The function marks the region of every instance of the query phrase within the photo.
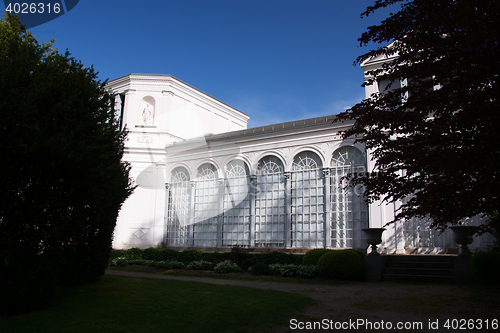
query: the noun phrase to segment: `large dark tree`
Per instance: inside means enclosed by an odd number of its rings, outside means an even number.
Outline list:
[[[50,43],[39,44],[15,16],[6,15],[0,22],[0,181],[0,310],[14,312],[25,311],[42,306],[57,287],[96,280],[104,272],[110,252],[112,236],[118,212],[123,201],[130,195],[129,166],[121,160],[126,133],[120,130],[110,105],[111,97],[92,68],[87,68],[66,53],[62,54],[50,48]]]
[[[383,198],[388,201],[401,200],[404,204],[394,220],[415,217],[431,217],[435,228],[442,230],[449,224],[456,224],[465,218],[481,214],[491,214],[500,209],[500,110],[499,105],[500,43],[500,0],[378,0],[361,15],[366,16],[381,8],[393,6],[396,11],[378,25],[369,27],[359,40],[362,46],[375,42],[383,45],[357,58],[356,65],[375,57],[391,59],[382,68],[366,73],[372,77],[365,85],[381,82],[394,82],[387,89],[358,104],[340,116],[340,120],[355,120],[355,125],[344,133],[345,137],[355,135],[369,149],[376,160],[376,172],[364,178],[356,175],[354,183],[365,183],[368,201]],[[406,84],[397,85],[400,79]]]

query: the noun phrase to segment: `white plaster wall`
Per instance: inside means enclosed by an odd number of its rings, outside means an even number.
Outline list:
[[[155,75],[131,74],[109,82],[108,87],[111,93],[125,95],[122,124],[130,131],[125,146],[124,159],[132,165],[131,176],[138,187],[124,203],[118,217],[114,235],[113,248],[148,247],[163,241],[164,212],[165,208],[165,146],[177,142],[212,133],[217,133],[246,128],[249,117],[237,110],[169,75]],[[154,107],[151,123],[145,124],[142,115],[146,101]]]

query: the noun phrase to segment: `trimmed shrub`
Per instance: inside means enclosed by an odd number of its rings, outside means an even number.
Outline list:
[[[124,250],[123,256],[127,258],[128,259],[133,259],[131,260],[138,259],[143,259],[142,256],[143,250],[142,250],[139,248],[131,248],[125,251]]]
[[[194,250],[185,250],[181,252],[178,252],[178,258],[177,260],[184,263],[189,263],[189,262],[201,260],[201,258],[204,253],[202,250],[198,250],[192,249]]]
[[[329,249],[314,249],[307,252],[302,259],[302,264],[305,265],[317,265],[317,263],[320,257],[331,250]]]
[[[498,283],[500,282],[500,252],[481,252],[474,254],[471,260],[471,265],[472,271],[475,277],[481,282]]]
[[[317,276],[318,275],[318,271],[316,266],[314,265],[300,265],[298,268],[298,277],[303,278],[313,278]]]
[[[269,267],[270,274],[276,275],[280,275],[286,277],[290,277],[311,278],[317,276],[317,271],[316,266],[312,265],[306,265],[284,264],[270,264]]]
[[[109,259],[110,261],[119,257],[123,257],[124,255],[124,251],[122,250],[112,250],[110,254],[110,259]]]
[[[216,252],[214,253],[204,253],[200,256],[200,260],[203,260],[211,262],[214,264],[218,264],[219,263],[227,260],[231,260],[233,254],[229,252],[225,252],[221,253]]]
[[[112,265],[114,265],[122,267],[126,266],[128,263],[128,262],[127,258],[123,257],[120,257],[113,259],[111,262]]]
[[[163,261],[155,262],[156,264],[155,268],[156,267],[160,269],[181,269],[185,268],[185,264],[178,261],[169,260],[167,261]]]
[[[270,272],[273,275],[281,275],[282,265],[283,264],[271,264],[269,265],[268,265]]]
[[[187,269],[194,270],[213,270],[215,265],[208,261],[202,260],[198,260],[200,261],[194,261],[190,263],[186,266]]]
[[[237,264],[241,264],[246,257],[248,256],[250,249],[247,247],[238,245],[234,245],[231,249],[232,260]]]
[[[333,250],[320,257],[317,266],[320,276],[331,279],[354,280],[363,280],[365,271],[363,258],[357,253],[351,250]]]
[[[294,277],[298,276],[298,265],[290,264],[282,264],[280,268],[280,272],[281,276],[288,277]]]
[[[248,271],[253,275],[267,275],[271,274],[270,271],[269,266],[261,262],[258,262],[249,267]]]
[[[351,251],[357,254],[362,257],[364,261],[365,254],[366,255],[362,250],[356,249],[346,249],[347,251]]]
[[[241,272],[242,270],[238,265],[230,260],[225,260],[227,261],[221,262],[214,267],[214,271],[217,273],[221,273],[223,274],[233,272]]]
[[[179,252],[173,249],[161,248],[146,248],[148,249],[144,249],[142,254],[142,258],[146,260],[165,261],[174,260],[178,260],[179,254]]]
[[[267,265],[276,264],[294,264],[299,265],[302,261],[302,256],[300,255],[289,254],[275,251],[275,252],[264,253],[256,254],[251,254],[245,257],[240,264],[243,269],[247,269],[254,264],[258,262],[261,262]]]

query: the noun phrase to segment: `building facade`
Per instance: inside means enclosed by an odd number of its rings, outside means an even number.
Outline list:
[[[132,74],[109,82],[108,89],[116,95],[115,110],[129,132],[124,158],[132,164],[131,174],[137,186],[134,192],[121,209],[115,230],[113,247],[120,249],[135,247],[147,248],[162,243],[168,247],[222,249],[237,245],[266,249],[302,250],[314,248],[354,248],[363,249],[367,247],[362,229],[370,227],[386,227],[380,249],[387,253],[441,253],[458,248],[448,231],[441,235],[428,228],[429,221],[413,219],[385,226],[394,216],[399,204],[377,202],[368,206],[363,199],[363,187],[347,187],[343,176],[353,172],[373,171],[373,160],[364,147],[351,138],[343,140],[339,132],[352,124],[336,122],[333,115],[247,129],[248,116],[208,95],[169,75],[152,75]],[[475,239],[472,248],[482,248],[492,245],[492,239],[485,235]],[[367,97],[382,88],[380,84],[367,87]],[[365,69],[379,65],[377,58],[364,64]],[[479,217],[474,217],[468,223],[479,224]]]

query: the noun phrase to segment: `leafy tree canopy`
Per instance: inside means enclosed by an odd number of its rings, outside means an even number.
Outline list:
[[[433,221],[432,227],[442,230],[449,224],[456,224],[466,218],[481,214],[491,214],[499,209],[500,134],[499,83],[500,0],[378,0],[361,15],[368,16],[378,9],[396,5],[399,10],[377,25],[369,27],[359,40],[362,47],[374,42],[384,45],[359,57],[354,64],[360,64],[370,59],[387,59],[381,68],[368,71],[364,86],[384,82],[392,82],[385,90],[375,94],[340,115],[339,120],[355,120],[354,126],[342,134],[346,137],[357,136],[359,142],[364,143],[374,159],[376,172],[367,176],[354,175],[353,182],[366,184],[367,201],[372,202],[379,199],[404,202],[394,221],[414,217],[430,217]]]
[[[51,43],[39,44],[20,22],[18,17],[7,15],[0,22],[0,155],[2,160],[0,182],[0,292],[2,299],[0,310],[21,312],[42,306],[56,287],[95,280],[104,273],[111,248],[111,241],[117,215],[123,201],[130,195],[129,166],[122,161],[123,147],[126,132],[121,131],[110,106],[111,98],[92,68],[86,68],[66,52],[62,54],[51,48]]]

